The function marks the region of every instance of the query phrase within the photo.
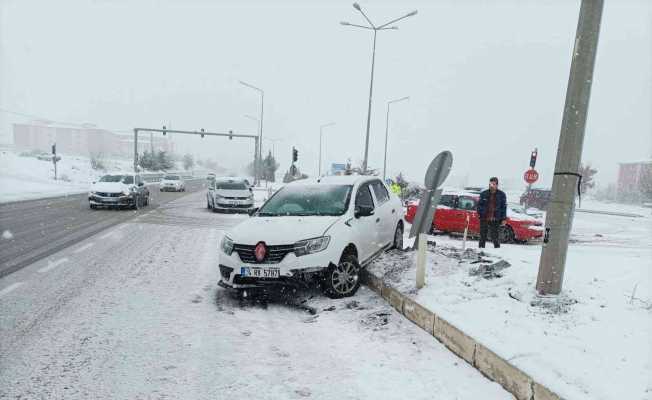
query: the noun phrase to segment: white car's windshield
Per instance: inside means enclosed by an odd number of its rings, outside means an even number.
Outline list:
[[[180,180],[180,177],[179,176],[171,175],[167,175],[162,179],[167,180]]]
[[[243,182],[217,182],[216,185],[216,189],[221,190],[247,190],[247,185]]]
[[[334,185],[316,184],[314,185],[308,185],[286,186],[274,195],[261,209],[258,215],[263,216],[338,216],[345,213],[349,204],[352,186],[348,185]]]
[[[132,184],[133,182],[133,176],[117,175],[105,175],[98,181],[101,182],[121,182],[127,184]]]

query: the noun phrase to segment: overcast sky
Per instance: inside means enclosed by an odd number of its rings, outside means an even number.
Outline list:
[[[258,93],[237,83],[243,79],[265,90],[264,137],[284,139],[275,146],[283,170],[288,168],[291,145],[299,148],[300,168],[311,175],[318,170],[319,124],[336,122],[324,131],[324,163],[362,160],[367,113],[372,39],[372,32],[339,25],[340,21],[364,24],[363,17],[346,1],[102,1],[66,1],[0,0],[0,108],[65,121],[94,123],[103,128],[128,130],[135,126],[158,127],[167,122],[177,129],[200,129],[253,133],[257,124],[243,115],[259,115]],[[419,14],[398,23],[399,30],[383,31],[378,34],[370,145],[370,166],[382,168],[386,101],[409,95],[411,100],[391,106],[388,170],[393,174],[400,171],[421,182],[428,163],[442,150],[451,150],[454,156],[452,183],[484,184],[492,174],[513,185],[520,185],[532,149],[538,146],[542,185],[551,183],[580,1],[562,0],[428,1],[364,1],[360,4],[377,25],[417,9]],[[603,184],[616,179],[617,163],[652,157],[652,6],[649,0],[606,0],[594,79],[583,158],[600,169],[596,179]],[[176,137],[178,149],[204,157],[211,156],[230,168],[249,162],[254,151],[246,141]],[[11,123],[26,119],[0,111],[0,142],[11,142]]]

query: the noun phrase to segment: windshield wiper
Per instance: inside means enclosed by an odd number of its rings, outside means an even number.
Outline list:
[[[258,212],[258,216],[278,216],[279,214],[267,212]]]

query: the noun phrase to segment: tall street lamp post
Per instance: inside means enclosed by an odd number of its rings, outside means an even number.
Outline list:
[[[391,100],[387,102],[386,127],[385,141],[384,152],[383,175],[383,181],[385,181],[386,177],[387,156],[388,140],[389,115],[390,107],[391,104],[398,102],[409,100],[409,96],[407,96],[402,98]]]
[[[323,128],[335,125],[335,124],[336,123],[332,122],[330,123],[324,124],[320,126],[320,130],[319,149],[319,163],[318,172],[319,170],[318,176],[321,176],[322,164],[322,144]]]
[[[263,128],[264,102],[264,91],[261,89],[255,86],[243,81],[239,81],[239,83],[258,92],[260,95],[261,100],[260,105],[259,131],[259,139],[258,160],[255,165],[256,173],[256,177],[257,183],[259,183],[260,167],[259,167],[262,156],[262,150]]]
[[[375,61],[375,53],[377,32],[381,30],[398,29],[398,26],[389,26],[405,18],[413,16],[417,14],[417,9],[401,17],[397,18],[379,26],[374,25],[372,22],[364,12],[358,3],[353,3],[353,7],[361,13],[369,25],[360,25],[347,22],[341,22],[341,25],[365,29],[373,31],[372,62],[371,60],[371,74],[368,107],[368,112],[366,129],[365,146],[364,156],[362,168],[363,172],[367,172],[368,162],[368,153],[370,130],[371,107],[372,103],[373,84]]]

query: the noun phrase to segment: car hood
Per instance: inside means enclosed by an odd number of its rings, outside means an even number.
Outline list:
[[[217,195],[225,197],[248,197],[252,195],[252,194],[253,193],[248,190],[230,190],[218,189],[214,191]]]
[[[131,185],[127,185],[121,182],[98,182],[90,186],[92,187],[89,190],[94,191],[109,193],[118,193],[124,191],[128,191]]]
[[[179,184],[182,182],[179,180],[161,180],[160,183],[163,184]]]
[[[258,217],[256,216],[244,221],[235,227],[227,234],[235,243],[240,244],[254,245],[262,241],[269,245],[293,244],[298,241],[322,236],[333,224],[343,217],[338,216],[277,217]]]

